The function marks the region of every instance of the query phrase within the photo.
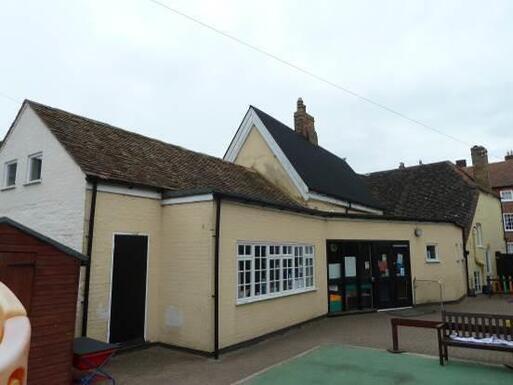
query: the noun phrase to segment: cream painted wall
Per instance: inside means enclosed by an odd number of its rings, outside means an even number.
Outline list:
[[[501,203],[499,199],[493,195],[480,191],[479,196],[470,234],[467,240],[466,248],[469,252],[469,256],[468,260],[469,264],[469,278],[471,287],[474,287],[474,271],[479,271],[482,279],[482,284],[486,284],[486,278],[489,274],[494,277],[496,274],[495,254],[497,251],[504,252],[506,247],[504,237]],[[476,227],[477,223],[481,224],[483,243],[482,248],[477,244]],[[486,262],[486,253],[488,249],[491,268],[490,272],[487,271]]]
[[[279,187],[297,200],[302,202],[302,197],[278,159],[274,155],[265,142],[263,138],[256,128],[252,127],[250,132],[245,142],[235,160],[234,163],[256,170],[275,185]]]
[[[110,313],[111,275],[113,252],[113,238],[115,233],[122,233],[144,235],[149,235],[148,276],[146,337],[149,342],[158,340],[160,314],[158,314],[159,302],[159,282],[162,209],[158,199],[141,198],[117,194],[98,192],[96,206],[93,247],[91,263],[91,275],[88,320],[88,336],[104,341],[108,340],[108,325]]]
[[[163,206],[162,237],[161,257],[159,268],[160,273],[158,311],[160,321],[159,325],[159,341],[170,344],[210,352],[214,350],[213,327],[214,298],[212,299],[214,274],[214,242],[215,222],[214,203],[211,201],[198,203]]]
[[[460,228],[450,224],[393,222],[384,220],[326,219],[223,202],[220,253],[221,260],[220,335],[220,347],[226,347],[298,323],[326,314],[327,309],[326,256],[326,239],[405,240],[410,242],[412,277],[437,281],[442,279],[445,300],[457,300],[466,293],[464,265],[462,255],[462,233]],[[237,241],[267,241],[309,243],[314,245],[316,251],[315,268],[316,291],[240,305],[236,305],[236,261],[235,257]],[[415,291],[416,303],[435,302],[439,300],[439,292],[437,283],[420,283]],[[439,263],[425,263],[425,244],[435,242],[438,246],[441,258]],[[423,230],[423,235],[419,238],[414,237],[414,230],[417,226]]]
[[[78,166],[36,114],[29,106],[25,106],[6,141],[1,148],[0,155],[0,216],[7,216],[82,253],[85,188],[86,184],[85,175]],[[28,156],[42,151],[42,179],[41,183],[27,185]],[[14,189],[4,190],[5,163],[15,159],[18,163],[17,170],[16,185]]]

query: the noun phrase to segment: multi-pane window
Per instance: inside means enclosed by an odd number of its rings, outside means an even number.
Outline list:
[[[313,246],[306,246],[305,249],[305,283],[306,287],[311,287],[313,286],[314,278],[314,263],[313,259],[314,257],[314,253]]]
[[[10,187],[15,186],[16,182],[17,166],[17,161],[10,161],[5,164],[4,169],[4,187]]]
[[[504,221],[504,225],[505,231],[513,231],[513,213],[504,213],[503,215]]]
[[[41,180],[42,164],[42,153],[37,153],[39,154],[35,154],[28,157],[28,165],[27,182],[34,182],[39,181]]]
[[[267,280],[267,275],[268,271],[267,262],[267,247],[262,245],[254,245],[254,278],[255,284],[254,295],[258,296],[267,294],[267,287],[268,289]]]
[[[500,192],[501,200],[504,202],[508,202],[513,201],[513,190],[503,190],[501,191]]]
[[[513,254],[513,242],[508,242],[507,245],[507,253],[509,254]]]
[[[249,299],[262,299],[285,294],[300,292],[314,287],[314,246],[277,244],[266,244],[256,243],[254,244],[241,244],[237,246],[238,257],[237,264],[238,268],[237,297],[239,302],[243,302]]]
[[[251,245],[239,245],[238,248],[238,298],[248,298],[252,296],[252,263],[253,263]]]

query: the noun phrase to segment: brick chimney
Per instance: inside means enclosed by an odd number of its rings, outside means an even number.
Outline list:
[[[456,160],[456,166],[460,168],[464,168],[467,167],[467,163],[465,159],[460,159],[462,160]]]
[[[314,122],[314,118],[306,112],[306,107],[303,102],[302,98],[299,98],[297,102],[297,110],[294,114],[294,126],[295,132],[305,137],[311,144],[317,145],[318,143],[317,135],[315,129]]]
[[[485,147],[476,145],[471,148],[471,153],[473,169],[473,174],[474,178],[478,184],[485,188],[490,188],[489,171],[488,158],[487,151]]]
[[[505,157],[505,161],[509,161],[513,160],[513,149],[512,151],[508,151]]]

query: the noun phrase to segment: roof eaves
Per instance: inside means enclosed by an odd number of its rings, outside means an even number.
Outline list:
[[[36,238],[45,243],[49,244],[59,250],[68,255],[76,258],[85,263],[89,260],[89,257],[63,244],[48,237],[17,222],[7,217],[0,217],[0,224],[5,224],[9,226],[13,227],[27,234]]]

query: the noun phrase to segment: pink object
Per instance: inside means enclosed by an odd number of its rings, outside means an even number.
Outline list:
[[[23,306],[17,298],[4,284],[0,282],[0,385],[25,385],[27,380],[27,364],[30,345],[31,331],[30,322]]]

